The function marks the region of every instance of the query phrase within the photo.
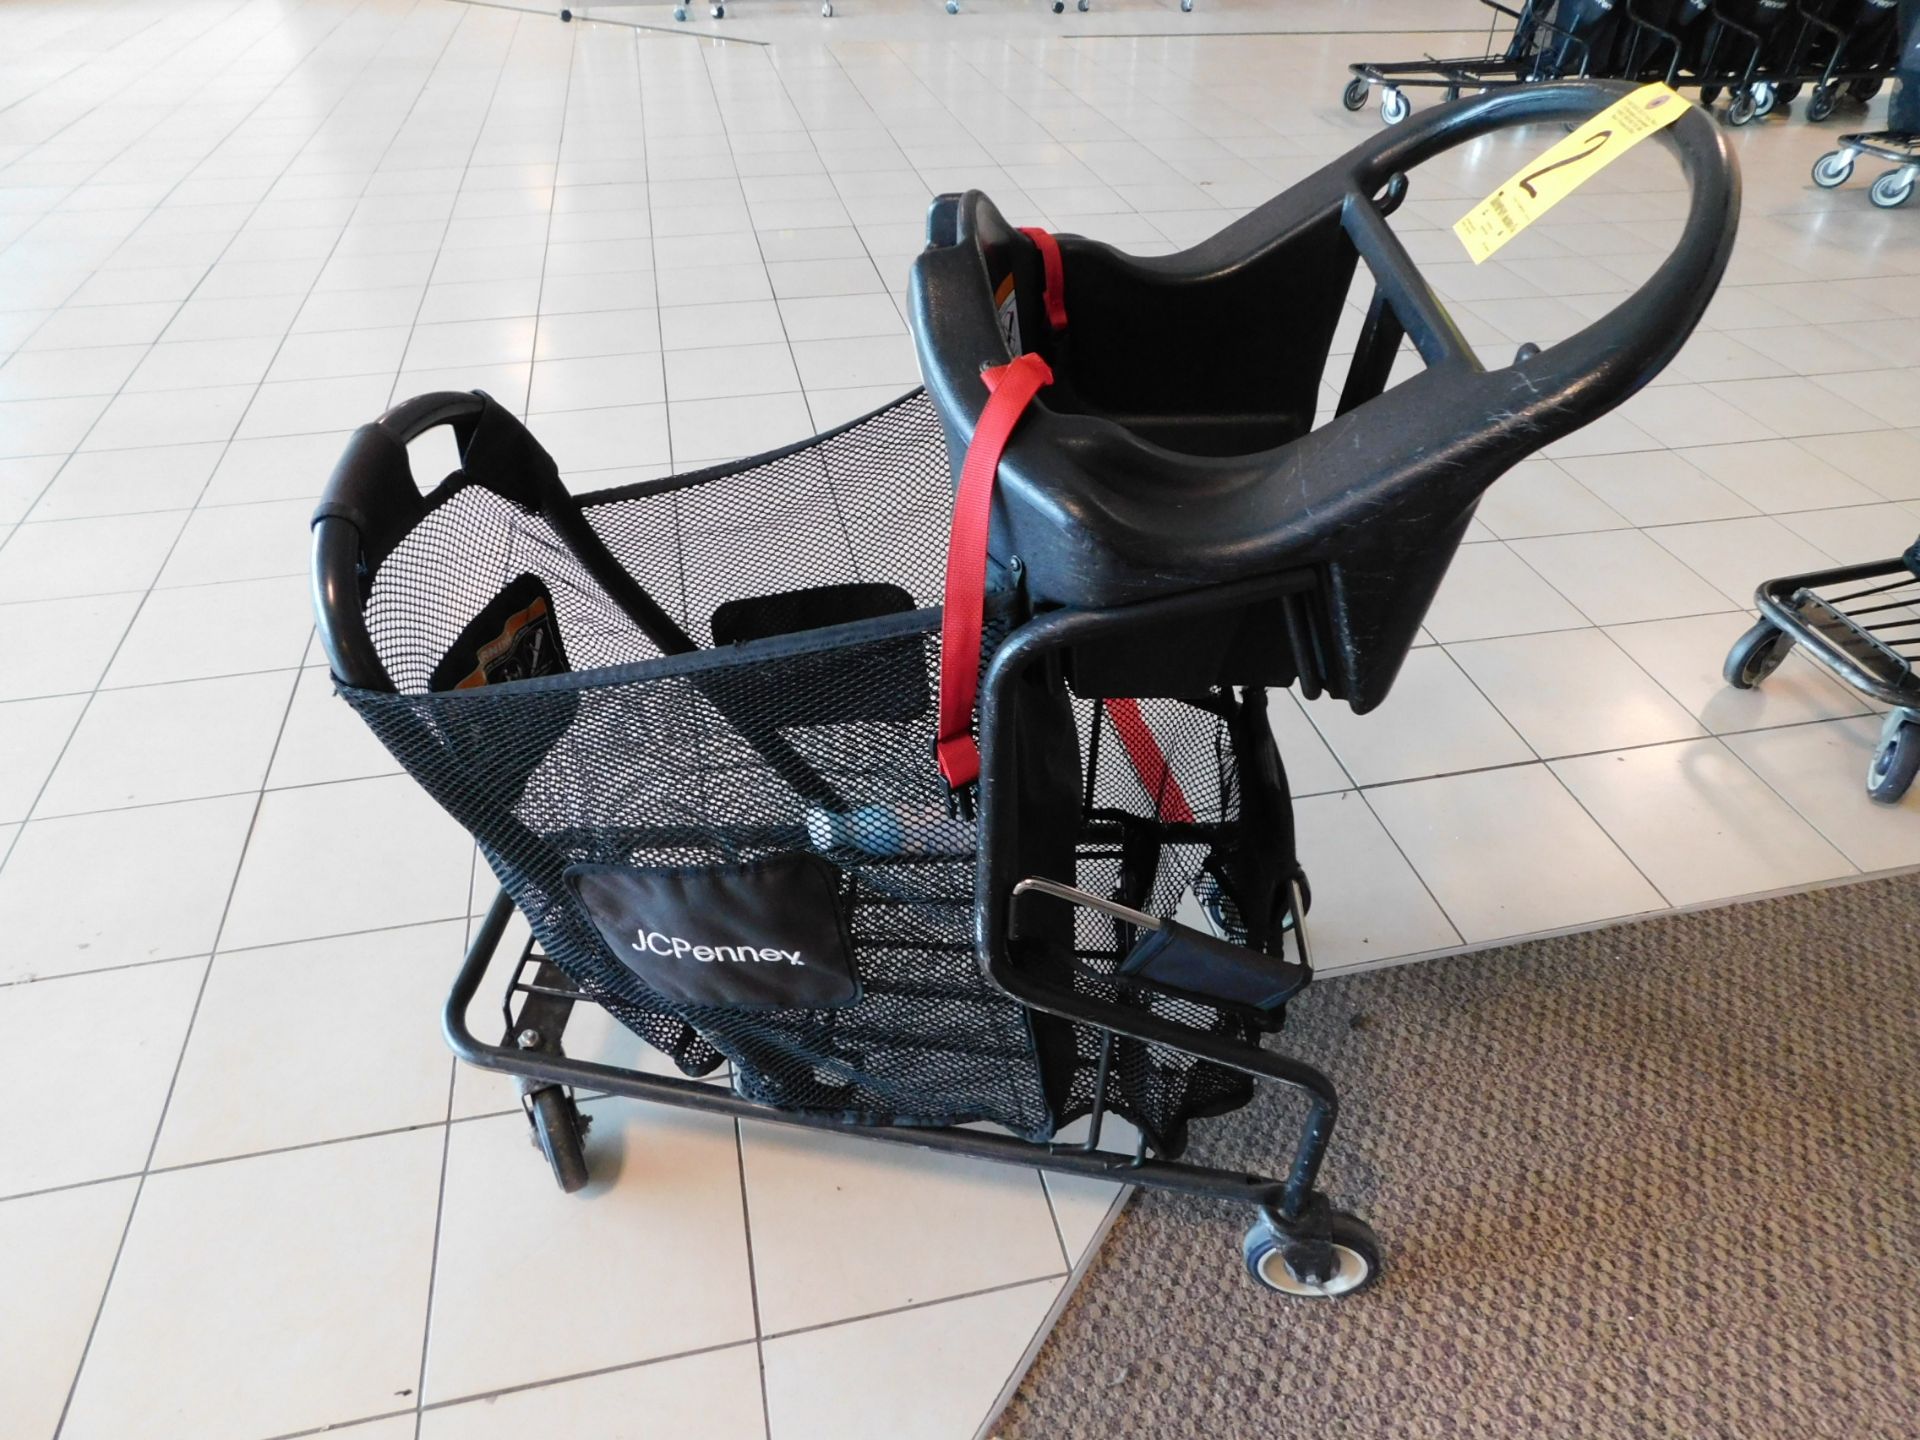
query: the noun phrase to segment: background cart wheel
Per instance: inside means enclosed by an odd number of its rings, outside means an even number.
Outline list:
[[[945,9],[949,15],[957,15],[959,12],[959,0],[946,0]]]
[[[832,18],[834,12],[831,0],[825,0],[821,8],[821,12],[822,18]]]
[[[1364,108],[1370,96],[1371,87],[1367,81],[1356,77],[1348,83],[1342,93],[1342,104],[1347,111],[1358,111]]]
[[[1757,102],[1751,92],[1735,93],[1730,99],[1724,116],[1729,124],[1737,127],[1746,125],[1755,119],[1759,113]]]
[[[1868,103],[1879,94],[1884,80],[1880,77],[1866,77],[1850,82],[1847,91],[1849,96],[1863,105]]]
[[[1762,620],[1745,632],[1729,651],[1723,666],[1723,679],[1733,688],[1745,690],[1753,688],[1770,675],[1784,662],[1793,647],[1792,639],[1770,621]]]
[[[1833,85],[1817,85],[1809,97],[1805,113],[1808,120],[1816,122],[1823,121],[1831,117],[1837,105],[1837,96]]]
[[[1915,170],[1909,168],[1887,172],[1874,181],[1869,192],[1870,202],[1880,208],[1889,209],[1904,205],[1913,194],[1915,187]]]
[[[1813,166],[1812,177],[1815,183],[1822,188],[1835,188],[1843,184],[1851,177],[1854,167],[1854,157],[1845,150],[1836,150],[1820,157]]]
[[[1076,9],[1082,13],[1088,12],[1090,9],[1091,0],[1077,0]]]
[[[1802,92],[1803,86],[1799,80],[1778,85],[1775,92],[1774,108],[1784,111]]]
[[[534,1091],[526,1098],[526,1108],[535,1143],[547,1160],[559,1188],[566,1193],[577,1192],[586,1185],[589,1175],[583,1144],[589,1118],[581,1113],[573,1096],[561,1085],[548,1085]]]
[[[1405,94],[1396,87],[1388,87],[1383,91],[1380,103],[1380,114],[1383,122],[1390,125],[1400,123],[1410,115],[1413,106]]]
[[[676,21],[683,22],[687,19],[687,9],[683,6],[676,6],[673,11],[673,17]]]
[[[1899,803],[1920,771],[1920,722],[1900,718],[1896,711],[1883,732],[1868,772],[1867,792],[1874,801],[1890,805]]]
[[[1759,82],[1750,88],[1749,94],[1754,101],[1756,118],[1764,118],[1774,110],[1777,100],[1775,87],[1770,82]]]
[[[1380,1245],[1370,1226],[1351,1214],[1335,1211],[1329,1215],[1335,1263],[1334,1273],[1323,1282],[1312,1282],[1298,1277],[1284,1256],[1286,1239],[1264,1216],[1248,1231],[1243,1242],[1243,1257],[1250,1276],[1261,1284],[1280,1293],[1301,1298],[1338,1298],[1357,1293],[1377,1281],[1383,1268]]]

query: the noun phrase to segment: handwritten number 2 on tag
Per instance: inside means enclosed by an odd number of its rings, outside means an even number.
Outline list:
[[[1538,192],[1531,182],[1552,171],[1592,157],[1615,133],[1610,129],[1604,129],[1595,133],[1582,151],[1536,170],[1521,178],[1517,184],[1532,199],[1538,199]]]

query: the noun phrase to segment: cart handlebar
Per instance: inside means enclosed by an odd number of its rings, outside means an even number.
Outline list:
[[[1724,134],[1705,111],[1693,107],[1656,136],[1676,155],[1692,195],[1681,235],[1664,262],[1630,297],[1580,331],[1542,350],[1525,363],[1526,380],[1544,408],[1576,403],[1588,417],[1623,398],[1663,368],[1687,337],[1713,293],[1731,253],[1739,212],[1740,184],[1737,166]],[[1410,334],[1426,355],[1428,344],[1418,332],[1425,317],[1445,311],[1417,266],[1369,201],[1393,178],[1446,151],[1498,130],[1524,124],[1585,121],[1635,88],[1618,82],[1566,81],[1507,88],[1437,107],[1381,134],[1329,169],[1346,171],[1348,197],[1343,218],[1357,249],[1382,286],[1419,297],[1411,312],[1402,310]]]

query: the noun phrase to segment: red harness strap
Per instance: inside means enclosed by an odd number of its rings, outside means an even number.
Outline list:
[[[1034,242],[1041,254],[1043,265],[1043,299],[1049,327],[1056,332],[1065,331],[1068,323],[1064,297],[1064,271],[1060,247],[1055,237],[1048,231],[1035,227],[1023,227],[1019,232]]]
[[[974,782],[979,775],[979,755],[971,724],[977,692],[992,495],[1000,459],[1016,425],[1040,389],[1053,381],[1052,371],[1038,354],[1023,354],[1007,365],[981,372],[991,396],[980,417],[965,458],[949,536],[942,624],[937,755],[940,773],[954,791]],[[1135,773],[1164,821],[1191,824],[1195,816],[1136,700],[1116,697],[1103,703]],[[1024,228],[1020,232],[1034,242],[1042,256],[1045,313],[1049,327],[1058,333],[1067,327],[1062,256],[1057,240],[1044,229]]]
[[[1131,698],[1111,698],[1104,701],[1105,710],[1136,774],[1161,820],[1173,824],[1192,824],[1196,818],[1177,778],[1168,764],[1156,737],[1142,714],[1137,701]]]
[[[1001,456],[1018,422],[1040,388],[1052,382],[1052,371],[1038,354],[1024,354],[1006,365],[981,372],[990,394],[969,445],[956,495],[948,545],[942,621],[936,756],[940,773],[953,791],[975,782],[979,773],[979,754],[971,726],[978,684],[992,496]]]

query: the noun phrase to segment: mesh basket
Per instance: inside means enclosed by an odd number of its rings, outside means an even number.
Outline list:
[[[1037,1140],[1092,1107],[1102,1037],[1029,1012],[983,978],[974,955],[974,827],[948,819],[933,756],[943,558],[952,487],[941,429],[921,392],[803,446],[741,464],[578,497],[581,513],[620,564],[702,649],[667,655],[634,624],[549,521],[455,474],[378,565],[364,600],[366,627],[398,693],[341,690],[402,764],[471,831],[548,954],[582,990],[693,1075],[731,1060],[742,1093],[778,1107],[829,1112],[860,1123],[947,1124],[986,1119]],[[752,1010],[669,1002],[616,959],[562,876],[572,865],[711,866],[798,853],[832,861],[861,993],[841,1008]],[[1202,902],[1234,939],[1247,934],[1218,880],[1243,840],[1236,730],[1248,703],[1223,692],[1196,703],[1140,702],[1166,760],[1152,792],[1113,740],[1102,704],[1062,696],[1032,722],[1074,727],[1081,772],[1065,778],[1073,873],[1055,876],[1163,916]],[[524,575],[546,586],[568,671],[456,691],[430,689],[438,667],[475,616]],[[1179,1149],[1186,1119],[1245,1101],[1243,1077],[1160,1048],[1119,1040],[1111,1056],[1108,1104],[1140,1125],[1165,1154]],[[1120,1003],[1148,1005],[1194,1029],[1250,1036],[1246,1022],[1203,1006],[1124,993],[1112,975],[1132,939],[1086,914],[1075,923],[1074,985]],[[899,612],[810,627],[809,600],[836,586],[897,586]],[[1014,595],[990,595],[982,653],[989,656],[1017,619]],[[760,637],[733,644],[716,616],[752,604]],[[1034,797],[1034,830],[1059,826],[1059,791]]]

